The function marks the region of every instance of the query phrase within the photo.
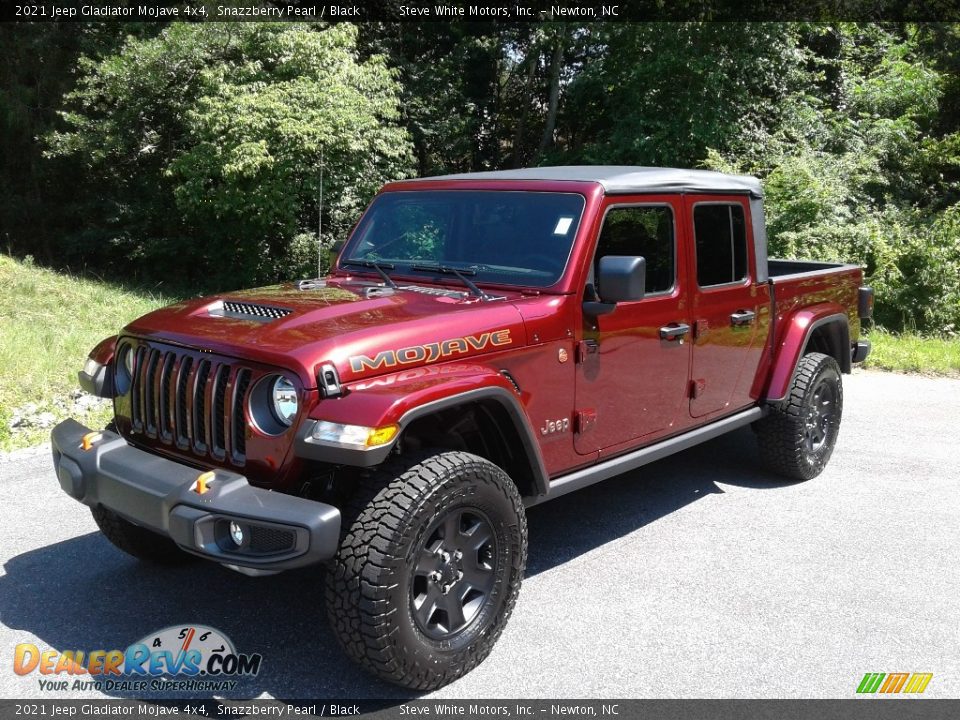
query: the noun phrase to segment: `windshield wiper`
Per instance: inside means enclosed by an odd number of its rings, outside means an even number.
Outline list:
[[[415,264],[410,266],[412,270],[437,272],[443,274],[448,274],[456,276],[470,291],[473,295],[482,299],[487,299],[490,297],[466,276],[468,275],[476,275],[477,270],[468,268],[464,269],[458,269],[450,266],[446,266],[438,264]]]
[[[341,265],[351,265],[358,266],[375,270],[383,279],[388,286],[394,289],[398,289],[398,286],[385,270],[393,270],[396,266],[391,263],[382,263],[370,260],[358,259],[345,259],[340,262]]]

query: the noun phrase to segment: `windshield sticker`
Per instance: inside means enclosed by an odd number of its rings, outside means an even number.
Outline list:
[[[383,368],[390,368],[400,365],[431,363],[446,357],[483,350],[489,347],[503,346],[511,344],[510,329],[502,329],[496,331],[445,340],[445,341],[407,347],[397,350],[388,350],[378,353],[372,357],[364,355],[352,356],[349,360],[352,371],[356,373]]]
[[[573,221],[573,217],[560,217],[554,230],[554,235],[565,236],[568,232]]]

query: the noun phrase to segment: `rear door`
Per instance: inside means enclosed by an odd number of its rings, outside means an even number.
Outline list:
[[[689,411],[691,417],[700,418],[713,414],[725,414],[750,403],[748,382],[740,381],[745,377],[752,378],[760,361],[765,335],[757,330],[768,321],[767,291],[755,283],[756,272],[748,197],[742,196],[716,196],[686,195],[685,202],[692,242],[688,243],[692,310],[692,358]]]
[[[689,368],[689,343],[682,328],[689,328],[686,302],[686,261],[678,239],[683,207],[681,196],[610,197],[606,202],[589,284],[593,285],[600,258],[606,255],[643,256],[646,260],[646,296],[640,301],[619,304],[611,314],[584,318],[583,341],[579,344],[576,393],[577,412],[575,447],[579,455],[633,444],[670,432],[684,412]],[[661,328],[676,328],[670,339],[661,339]]]

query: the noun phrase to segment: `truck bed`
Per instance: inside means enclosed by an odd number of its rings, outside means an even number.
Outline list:
[[[784,320],[791,317],[793,313],[804,308],[830,306],[835,313],[847,314],[849,325],[849,342],[856,342],[860,336],[860,323],[857,310],[859,289],[863,280],[863,273],[859,265],[814,261],[769,259],[768,266],[773,321],[771,335],[771,349],[783,347],[790,324]],[[841,363],[844,372],[849,372],[849,366]]]
[[[768,259],[768,274],[771,280],[775,280],[782,278],[821,273],[832,270],[852,269],[857,266],[840,263],[785,259]]]

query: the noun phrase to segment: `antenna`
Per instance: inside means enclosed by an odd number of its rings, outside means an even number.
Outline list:
[[[319,189],[318,218],[318,253],[317,278],[322,277],[322,262],[323,252],[322,229],[323,193],[324,157],[323,151],[321,148],[320,166]]]

